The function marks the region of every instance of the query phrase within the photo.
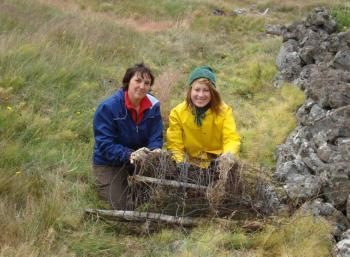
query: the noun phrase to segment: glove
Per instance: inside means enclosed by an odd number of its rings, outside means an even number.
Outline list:
[[[132,164],[138,161],[146,159],[147,155],[151,152],[147,147],[143,147],[131,153],[130,158],[130,163]]]
[[[152,154],[153,153],[159,154],[163,152],[164,151],[160,148],[156,148],[152,150]]]
[[[236,157],[230,152],[227,152],[222,154],[216,159],[216,163],[217,161],[219,167],[229,166],[232,167],[237,161]]]
[[[234,155],[230,152],[227,152],[223,153],[217,158],[222,160],[226,159],[228,160],[235,159]]]
[[[184,162],[178,162],[180,163],[176,163],[176,166],[178,170],[183,171],[187,171],[190,166],[190,163]]]

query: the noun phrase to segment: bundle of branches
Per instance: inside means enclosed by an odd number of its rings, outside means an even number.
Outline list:
[[[131,189],[129,196],[129,201],[133,209],[139,211],[155,212],[165,214],[177,216],[223,216],[240,214],[245,216],[249,213],[262,215],[269,214],[278,198],[272,185],[269,173],[251,165],[242,162],[232,156],[215,161],[206,169],[191,166],[187,169],[182,170],[178,170],[174,162],[168,152],[163,151],[158,153],[150,153],[147,158],[136,163],[134,175],[129,178]]]

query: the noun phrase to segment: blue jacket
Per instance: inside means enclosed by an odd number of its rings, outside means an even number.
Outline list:
[[[132,152],[142,147],[146,147],[150,149],[161,148],[163,144],[163,129],[162,118],[160,112],[160,103],[156,98],[148,94],[145,96],[151,101],[152,106],[144,112],[142,120],[138,125],[133,121],[130,113],[125,106],[124,90],[120,89],[100,104],[97,109],[94,116],[93,125],[95,141],[93,157],[93,162],[97,165],[120,166],[129,161],[129,157]]]

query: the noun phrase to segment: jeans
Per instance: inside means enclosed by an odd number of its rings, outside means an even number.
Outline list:
[[[95,183],[99,198],[103,201],[108,203],[112,209],[119,210],[126,210],[128,206],[127,207],[128,187],[128,183],[127,179],[129,174],[131,174],[132,168],[131,164],[126,164],[120,167],[107,166],[101,165],[97,165],[93,164],[92,168],[94,177],[95,179]]]

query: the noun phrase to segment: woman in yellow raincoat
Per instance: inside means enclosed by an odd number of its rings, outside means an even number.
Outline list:
[[[222,101],[219,93],[216,89],[216,77],[212,69],[208,65],[195,68],[190,75],[188,83],[189,87],[185,101],[184,101],[171,110],[169,118],[169,127],[167,130],[167,148],[172,154],[179,168],[189,164],[202,168],[207,168],[212,160],[222,155],[237,155],[240,145],[240,137],[236,130],[236,126],[231,107],[226,104]]]

